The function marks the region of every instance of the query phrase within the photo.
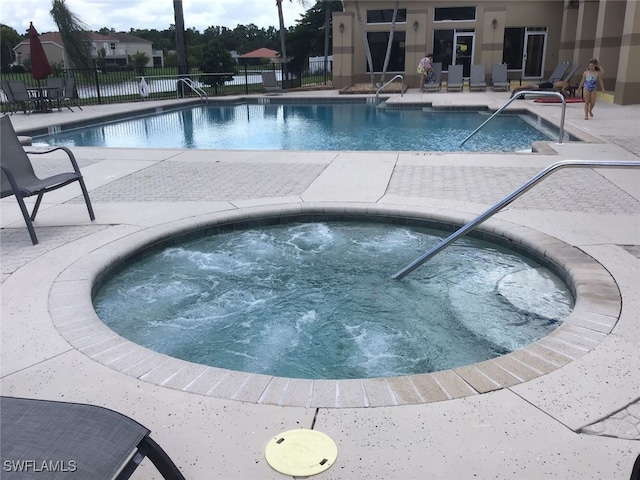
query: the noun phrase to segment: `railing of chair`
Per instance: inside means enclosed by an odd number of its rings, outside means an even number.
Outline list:
[[[640,161],[591,161],[567,160],[554,163],[543,170],[520,187],[514,191],[480,215],[445,239],[392,276],[391,279],[401,279],[451,244],[452,242],[468,233],[481,223],[497,213],[548,176],[554,172],[564,168],[595,168],[599,167],[608,168],[640,168]]]
[[[559,132],[558,144],[560,145],[563,143],[564,135],[564,126],[566,107],[566,101],[564,95],[558,92],[523,91],[516,94],[510,99],[492,115],[469,135],[459,144],[462,146],[491,120],[500,113],[514,101],[524,95],[543,96],[555,96],[560,98],[562,103],[562,108]]]
[[[402,82],[401,93],[401,97],[403,96],[404,90],[404,79],[403,75],[397,74],[399,75],[396,75],[390,80],[385,83],[377,89],[376,94],[376,106],[379,102],[379,95],[380,91],[393,82],[395,79],[400,78]]]

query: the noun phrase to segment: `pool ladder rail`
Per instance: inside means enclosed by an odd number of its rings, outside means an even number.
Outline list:
[[[559,131],[558,145],[562,145],[564,137],[564,125],[566,109],[566,100],[563,94],[559,92],[524,91],[521,91],[510,99],[470,134],[460,143],[460,148],[473,136],[489,122],[506,108],[514,101],[526,95],[529,95],[541,97],[555,96],[561,98],[562,108]]]
[[[477,226],[501,210],[552,173],[564,168],[640,168],[640,161],[598,161],[566,160],[564,161],[556,162],[540,172],[520,187],[512,192],[490,208],[462,227],[428,251],[406,266],[391,277],[393,279],[401,279],[414,270],[448,246],[457,239],[467,234]]]
[[[392,79],[388,81],[378,88],[376,92],[375,103],[377,106],[379,103],[379,93],[387,86],[392,83],[395,79],[400,78],[402,82],[401,93],[401,97],[403,97],[403,95],[405,88],[404,79],[403,75],[397,74]]]
[[[206,92],[188,77],[179,78],[176,83],[176,87],[177,87],[182,83],[188,87],[197,94],[198,94],[202,103],[208,101],[208,96]],[[176,93],[179,99],[179,88],[176,88]]]

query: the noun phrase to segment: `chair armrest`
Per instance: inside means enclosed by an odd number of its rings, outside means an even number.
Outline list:
[[[44,150],[25,151],[28,155],[34,154],[38,155],[51,153],[58,150],[62,150],[67,153],[74,169],[75,173],[81,175],[81,173],[74,155],[72,151],[68,148],[59,146]]]

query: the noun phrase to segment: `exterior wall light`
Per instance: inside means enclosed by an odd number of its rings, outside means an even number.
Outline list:
[[[340,33],[343,33],[345,28],[345,27],[343,23],[340,23],[339,25],[339,29]]]
[[[496,18],[495,17],[492,21],[492,25],[493,29],[496,29],[498,22]]]
[[[419,27],[419,24],[417,20],[415,22],[414,20],[413,27],[414,31],[417,31]]]

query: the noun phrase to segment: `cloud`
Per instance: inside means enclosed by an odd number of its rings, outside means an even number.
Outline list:
[[[92,31],[105,27],[127,32],[132,28],[165,30],[175,23],[172,1],[167,0],[151,2],[147,0],[66,0],[66,4]],[[201,32],[211,26],[221,25],[233,29],[239,24],[247,25],[252,23],[262,28],[278,25],[278,14],[274,0],[229,0],[223,1],[201,0],[183,0],[183,9],[186,28],[194,28]],[[57,27],[50,16],[51,0],[0,0],[2,12],[2,23],[14,28],[19,34],[25,33],[31,20],[39,32],[57,31]],[[283,0],[283,13],[287,27],[293,25],[306,10],[296,1]],[[307,7],[311,6],[314,2],[307,0]]]

